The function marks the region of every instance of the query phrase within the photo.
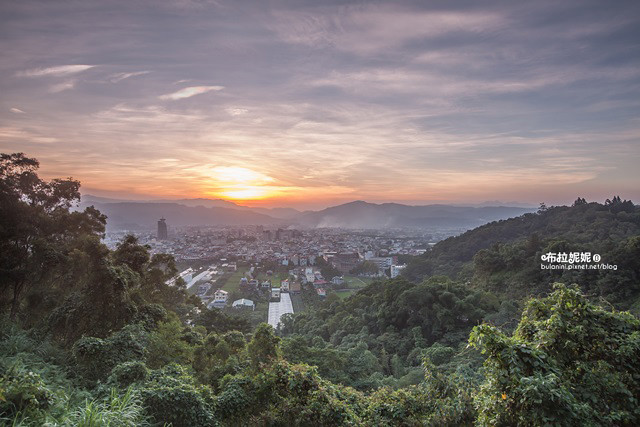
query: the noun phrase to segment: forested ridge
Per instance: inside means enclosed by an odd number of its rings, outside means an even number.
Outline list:
[[[602,204],[578,198],[572,206],[543,207],[536,213],[530,213],[514,218],[493,222],[437,243],[432,250],[413,260],[407,267],[405,275],[413,281],[436,275],[445,275],[453,279],[471,283],[473,287],[493,291],[508,298],[520,298],[532,294],[548,292],[552,282],[578,283],[586,293],[605,297],[620,308],[629,308],[640,295],[640,209],[631,202],[616,196]],[[617,265],[617,270],[544,270],[540,269],[541,255],[550,252],[587,252],[601,255],[603,264]]]
[[[407,277],[375,282],[343,301],[331,297],[303,312],[286,317],[278,332],[264,323],[253,329],[246,320],[203,307],[199,299],[187,296],[183,286],[170,286],[165,283],[177,273],[172,256],[153,255],[131,235],[111,251],[100,242],[107,218],[92,207],[80,212],[69,209],[79,198],[79,183],[71,179],[44,181],[37,176],[38,162],[21,154],[1,154],[0,167],[0,421],[6,425],[124,426],[347,425],[377,426],[456,425],[639,425],[640,417],[640,323],[636,314],[640,287],[640,212],[632,202],[615,197],[601,205],[578,199],[572,207],[550,207],[533,214],[486,225],[441,242],[407,268]],[[540,269],[540,255],[560,251],[587,251],[600,254],[603,262],[618,265],[618,270],[550,271]]]

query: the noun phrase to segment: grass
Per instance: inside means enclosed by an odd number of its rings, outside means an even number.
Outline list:
[[[231,293],[234,292],[239,292],[239,287],[240,281],[246,271],[245,269],[239,269],[229,277],[223,285],[222,289]]]
[[[254,312],[253,317],[256,321],[252,322],[253,326],[257,326],[257,324],[268,321],[268,311],[269,303],[267,302],[260,301],[256,303],[256,308]]]
[[[360,277],[345,275],[344,278],[345,282],[344,286],[350,288],[359,289],[367,286],[372,283],[375,279],[367,277]]]
[[[64,353],[48,341],[30,337],[28,333],[20,329],[13,324],[0,320],[0,426],[27,427],[48,425],[69,427],[82,426],[88,427],[97,426],[125,427],[145,426],[149,425],[138,395],[130,390],[119,394],[115,389],[105,398],[95,398],[89,392],[75,387],[67,373],[65,366],[58,364],[57,359],[66,360],[68,356],[61,359]]]
[[[226,313],[232,315],[241,317],[249,321],[254,328],[260,323],[267,322],[268,318],[268,312],[269,302],[261,298],[257,299],[254,297],[248,297],[255,305],[255,310],[251,310],[246,308],[233,308],[230,301],[225,310]]]
[[[338,296],[340,299],[344,299],[354,294],[354,293],[358,291],[354,289],[355,290],[343,290],[334,292],[338,295]]]
[[[129,388],[122,396],[113,388],[109,397],[103,401],[97,400],[86,401],[84,405],[71,412],[65,424],[82,427],[127,426],[145,426],[150,425],[144,414],[144,410],[138,396]]]
[[[288,272],[281,271],[277,271],[272,274],[272,276],[266,276],[265,274],[265,278],[270,279],[272,284],[272,287],[280,287],[281,280],[285,280],[289,278],[289,276]]]
[[[290,294],[291,299],[294,312],[295,313],[301,312],[304,311],[304,306],[302,297],[300,294],[294,295],[295,294]]]

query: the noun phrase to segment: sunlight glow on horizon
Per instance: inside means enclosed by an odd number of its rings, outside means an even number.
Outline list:
[[[271,190],[267,187],[249,186],[237,186],[235,189],[233,188],[219,192],[213,194],[217,197],[234,201],[256,200],[269,199],[273,194]]]
[[[266,199],[273,195],[277,192],[268,184],[275,181],[274,178],[247,168],[233,166],[213,167],[212,185],[218,190],[206,193],[223,199],[236,200],[255,200]]]

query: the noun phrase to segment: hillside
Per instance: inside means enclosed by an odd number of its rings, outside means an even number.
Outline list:
[[[415,281],[434,275],[443,275],[471,282],[476,286],[515,297],[521,297],[528,293],[546,292],[553,281],[574,282],[584,286],[590,283],[595,294],[614,297],[615,301],[623,303],[636,296],[640,289],[640,209],[631,202],[616,199],[603,203],[577,203],[570,207],[559,206],[509,219],[490,223],[438,243],[428,252],[412,261],[405,271],[405,276]],[[576,251],[602,255],[602,263],[619,266],[615,271],[600,270],[592,271],[553,271],[540,269],[541,255],[550,252],[572,252]],[[615,291],[609,282],[616,281]]]

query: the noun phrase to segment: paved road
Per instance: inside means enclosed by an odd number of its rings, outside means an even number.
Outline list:
[[[284,314],[290,313],[294,313],[292,304],[290,296],[288,293],[281,293],[281,300],[278,302],[269,302],[268,323],[275,328],[277,328],[277,326],[280,322],[280,317]]]

